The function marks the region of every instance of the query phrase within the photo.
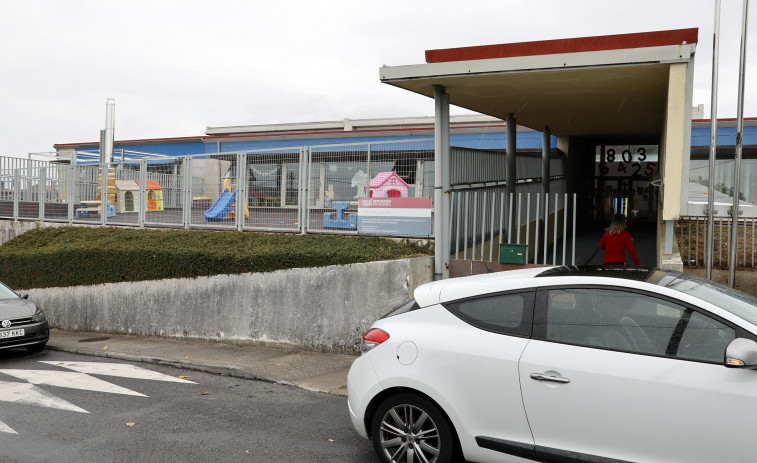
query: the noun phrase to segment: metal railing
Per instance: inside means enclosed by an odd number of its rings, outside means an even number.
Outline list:
[[[455,259],[495,261],[499,259],[500,247],[507,244],[521,244],[526,246],[527,257],[526,262],[537,264],[564,264],[575,265],[576,245],[576,196],[562,193],[546,195],[527,191],[527,185],[520,183],[515,194],[506,195],[503,187],[479,188],[453,192],[450,225],[452,232],[452,255]]]
[[[707,217],[683,217],[677,221],[676,235],[682,260],[685,266],[705,266],[704,260]],[[755,254],[757,254],[757,218],[744,218],[737,221],[738,246],[736,254],[737,259],[736,266],[741,268],[748,267],[755,267]],[[729,217],[716,217],[714,221],[713,234],[713,268],[728,268],[728,243],[734,221]]]

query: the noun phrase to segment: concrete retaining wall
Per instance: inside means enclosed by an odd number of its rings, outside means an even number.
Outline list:
[[[27,222],[7,220],[0,220],[0,245],[1,245],[13,238],[40,226],[40,224],[35,222]]]
[[[241,343],[258,342],[275,342],[328,351],[357,351],[363,333],[376,319],[410,298],[415,287],[433,279],[433,257],[316,268],[296,269],[275,272],[108,284],[60,288],[30,289],[29,297],[45,311],[53,327],[69,330],[110,333],[123,333],[150,336],[186,337]]]
[[[61,227],[72,226],[72,224],[60,222],[21,221],[5,220],[0,220],[0,245],[26,232],[39,228],[52,227],[52,228]],[[73,224],[73,226],[92,227],[97,227],[100,225],[80,224]]]

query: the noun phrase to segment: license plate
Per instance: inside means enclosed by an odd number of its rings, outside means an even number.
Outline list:
[[[14,329],[16,330],[12,330],[0,331],[0,339],[14,337],[18,337],[26,335],[24,329]]]

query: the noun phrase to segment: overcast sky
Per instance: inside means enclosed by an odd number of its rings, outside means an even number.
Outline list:
[[[54,143],[95,142],[105,124],[106,98],[116,99],[116,140],[204,135],[206,126],[265,124],[371,118],[433,115],[433,100],[379,82],[378,72],[380,65],[421,64],[426,49],[432,49],[698,27],[699,41],[696,55],[694,105],[704,103],[709,118],[714,0],[500,0],[492,1],[404,0],[352,1],[310,0],[241,1],[221,0],[0,0],[0,156],[25,156],[30,152],[52,152]],[[738,66],[742,0],[722,0],[718,117],[736,117]],[[757,23],[752,15],[748,44],[745,117],[757,116],[757,90],[755,83]],[[452,114],[463,114],[467,111],[452,107]]]

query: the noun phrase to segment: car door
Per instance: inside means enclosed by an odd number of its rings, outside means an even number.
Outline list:
[[[705,312],[663,297],[620,288],[566,288],[541,289],[537,294],[533,339],[525,349],[520,362],[520,375],[523,399],[538,454],[545,461],[608,461],[704,463],[754,461],[757,445],[753,432],[757,419],[757,371],[730,369],[722,366],[726,345],[742,331]]]

